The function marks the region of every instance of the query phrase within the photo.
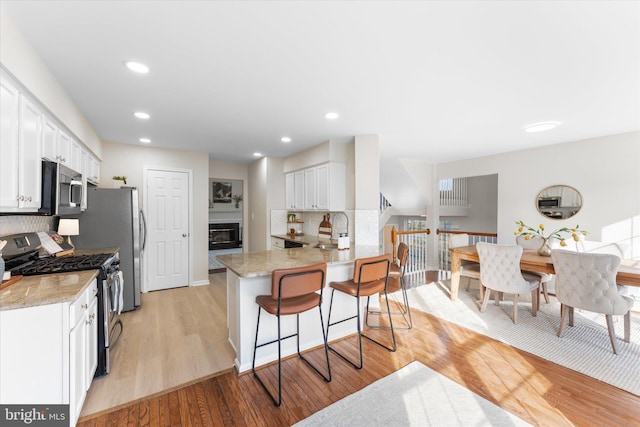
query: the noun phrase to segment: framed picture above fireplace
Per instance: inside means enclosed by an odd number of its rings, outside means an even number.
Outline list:
[[[232,182],[227,182],[211,180],[212,190],[212,199],[214,203],[232,203]]]

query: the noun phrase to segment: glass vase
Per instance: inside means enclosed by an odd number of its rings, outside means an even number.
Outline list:
[[[540,256],[545,256],[550,257],[551,255],[551,249],[549,245],[548,238],[542,238],[542,243],[537,252]]]

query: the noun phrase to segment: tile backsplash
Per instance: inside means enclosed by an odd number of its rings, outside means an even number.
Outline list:
[[[0,236],[15,234],[25,232],[34,232],[47,231],[52,229],[54,216],[17,215],[15,216],[0,216]]]

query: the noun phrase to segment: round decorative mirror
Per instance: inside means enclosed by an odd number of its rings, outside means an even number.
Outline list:
[[[556,219],[567,219],[572,217],[578,213],[582,206],[582,197],[579,191],[570,186],[564,185],[555,185],[543,189],[538,195],[536,201],[536,206],[539,212],[547,218]]]

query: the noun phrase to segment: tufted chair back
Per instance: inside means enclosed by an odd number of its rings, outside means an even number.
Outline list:
[[[516,238],[516,244],[519,246],[523,247],[523,249],[539,249],[543,242],[542,243],[542,238],[537,236],[534,236],[529,239],[525,239],[525,236],[519,235]]]
[[[629,311],[630,307],[629,299],[619,294],[616,284],[616,274],[621,261],[619,257],[611,254],[589,253],[580,253],[563,250],[553,250],[551,255],[556,275],[556,294],[559,302],[568,306],[609,315],[624,315]]]
[[[520,261],[523,251],[522,247],[515,245],[501,245],[482,242],[478,242],[476,245],[480,261],[480,278],[483,285],[487,288],[501,292],[516,294],[521,294],[531,292],[531,285],[523,276],[520,267]]]

